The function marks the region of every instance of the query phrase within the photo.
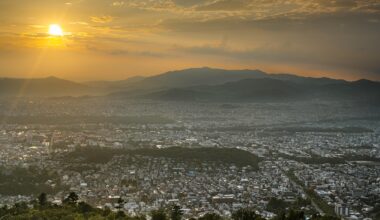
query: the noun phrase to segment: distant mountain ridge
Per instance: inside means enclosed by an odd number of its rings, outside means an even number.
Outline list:
[[[289,81],[308,84],[316,84],[320,85],[332,83],[341,83],[345,82],[344,80],[332,79],[324,77],[322,78],[318,78],[306,77],[289,74],[271,74],[264,72],[260,70],[247,70],[249,69],[241,70],[232,70],[218,69],[206,67],[200,68],[193,68],[168,72],[147,78],[141,81],[140,85],[144,85],[153,84],[152,88],[161,87],[185,87],[203,85],[214,85],[223,84],[229,82],[237,81],[245,79],[253,79],[268,78]]]
[[[145,77],[132,77],[125,80],[115,81],[97,81],[80,83],[67,80],[52,76],[42,78],[0,78],[0,97],[50,97],[73,96],[94,96],[105,95],[112,92],[121,91],[129,85],[143,79]]]
[[[248,101],[252,100],[271,101],[278,100],[295,96],[300,92],[300,89],[295,86],[294,83],[281,81],[281,80],[265,78],[259,78],[257,79],[244,79],[237,81],[229,82],[219,85],[207,85],[190,87],[182,89],[178,88],[165,90],[145,95],[144,96],[145,98],[169,100],[208,101]]]
[[[89,87],[85,85],[51,76],[52,77],[40,78],[27,79],[17,78],[0,78],[0,96],[22,97],[35,96],[54,96],[83,95],[96,92],[96,91]]]
[[[163,74],[147,78],[126,89],[125,91],[111,94],[112,97],[125,98],[132,98],[173,101],[219,101],[223,102],[238,101],[290,101],[320,99],[325,100],[347,100],[374,101],[380,97],[380,82],[376,82],[368,80],[360,80],[352,82],[324,77],[320,78],[305,77],[288,74],[269,74],[259,70],[232,70],[214,69],[205,67],[203,68],[195,68],[168,72]]]
[[[292,101],[318,99],[325,100],[368,100],[373,101],[380,100],[380,82],[365,80],[360,80],[352,82],[337,79],[304,77],[290,74],[269,74],[259,70],[227,70],[204,67],[202,68],[194,68],[167,72],[162,74],[148,77],[134,77],[119,81],[101,81],[78,83],[53,77],[34,79],[18,79],[6,78],[0,79],[0,96],[80,96],[84,95],[95,96],[107,95],[108,98],[123,99],[144,99],[174,101],[216,101],[225,102],[238,101],[253,102]]]
[[[103,88],[111,90],[121,90],[126,88],[129,86],[130,86],[135,83],[142,81],[142,80],[146,78],[142,76],[134,76],[124,80],[112,81],[92,81],[84,82],[85,85],[97,88]]]
[[[179,88],[169,89],[142,95],[141,98],[171,101],[210,101],[233,102],[241,101],[246,102],[252,101],[257,102],[300,101],[315,100],[363,101],[376,102],[380,99],[380,83],[375,82],[371,82],[371,87],[363,86],[361,81],[327,84],[318,85],[318,83],[313,85],[297,83],[289,81],[267,78],[262,78],[258,79],[245,79],[226,83],[221,85],[205,86],[197,86],[185,88]]]

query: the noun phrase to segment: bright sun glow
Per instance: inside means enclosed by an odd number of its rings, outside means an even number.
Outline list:
[[[48,33],[53,36],[61,36],[65,35],[63,33],[62,27],[61,29],[60,25],[56,24],[52,24],[49,26],[49,30]]]

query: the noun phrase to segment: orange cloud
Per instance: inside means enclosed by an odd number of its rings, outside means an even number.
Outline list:
[[[112,20],[113,22],[113,18],[112,16],[108,16],[104,15],[105,16],[93,16],[91,17],[91,21],[97,23],[102,23],[102,24],[111,22]]]

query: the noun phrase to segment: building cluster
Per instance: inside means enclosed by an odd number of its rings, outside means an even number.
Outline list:
[[[357,161],[359,162],[348,162],[344,164],[337,164],[333,165],[329,164],[312,165],[298,164],[292,167],[296,176],[301,180],[306,187],[314,190],[315,193],[329,205],[335,208],[336,213],[341,216],[355,218],[365,218],[363,217],[375,208],[368,204],[376,204],[380,196],[380,164],[368,164],[369,162]]]
[[[81,199],[95,206],[117,209],[119,197],[123,200],[123,209],[130,214],[147,213],[158,208],[179,204],[188,215],[197,216],[211,211],[228,217],[233,211],[243,207],[254,207],[264,216],[269,218],[275,215],[266,208],[271,198],[278,198],[292,205],[298,198],[310,199],[309,190],[313,191],[321,200],[332,208],[336,214],[345,218],[358,219],[368,218],[380,197],[380,122],[364,120],[332,120],[338,112],[340,118],[355,116],[356,112],[351,112],[342,107],[336,107],[340,111],[336,112],[325,106],[316,108],[308,107],[301,111],[296,107],[283,104],[231,104],[225,105],[200,103],[196,107],[189,104],[157,103],[135,103],[131,105],[120,103],[88,101],[84,102],[58,100],[54,103],[24,102],[9,117],[27,117],[2,124],[0,128],[0,173],[10,177],[13,168],[31,168],[53,173],[52,178],[39,184],[45,184],[52,189],[48,199],[55,203],[60,203],[69,192],[76,192]],[[64,156],[79,148],[99,147],[109,149],[166,148],[176,146],[191,148],[202,147],[237,148],[256,155],[261,158],[258,171],[249,166],[240,167],[230,163],[202,161],[179,161],[169,157],[160,157],[132,155],[117,155],[108,162],[102,163],[87,163],[80,160],[65,160]],[[45,123],[33,123],[27,118],[37,114],[58,115],[101,115],[105,117],[119,116],[140,117],[144,115],[158,115],[171,119],[170,122],[160,123],[146,121],[130,123],[106,122],[90,122],[82,121],[67,123],[61,121]],[[0,195],[0,204],[8,205],[36,198],[33,194]],[[317,203],[313,202],[304,210],[321,211]],[[290,170],[299,181],[288,178]],[[305,118],[310,120],[304,123]]]

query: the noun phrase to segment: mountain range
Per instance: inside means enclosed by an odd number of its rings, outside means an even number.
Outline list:
[[[83,84],[70,81],[54,77],[49,77],[45,78],[35,78],[31,79],[13,78],[4,78],[0,79],[0,96],[5,97],[13,97],[36,96],[70,96],[83,95],[93,93],[97,93],[96,89]]]
[[[105,96],[118,99],[145,99],[175,101],[212,101],[231,102],[242,101],[246,102],[289,101],[318,99],[323,100],[356,100],[374,102],[380,101],[380,82],[362,79],[353,82],[328,78],[317,78],[305,77],[289,74],[269,74],[259,70],[231,70],[205,68],[194,68],[168,72],[158,75],[147,77],[134,77],[119,81],[96,81],[79,83],[52,77],[33,79],[26,79],[4,78],[0,79],[0,96],[5,97],[25,96],[32,97],[41,96],[45,97],[68,96]]]

